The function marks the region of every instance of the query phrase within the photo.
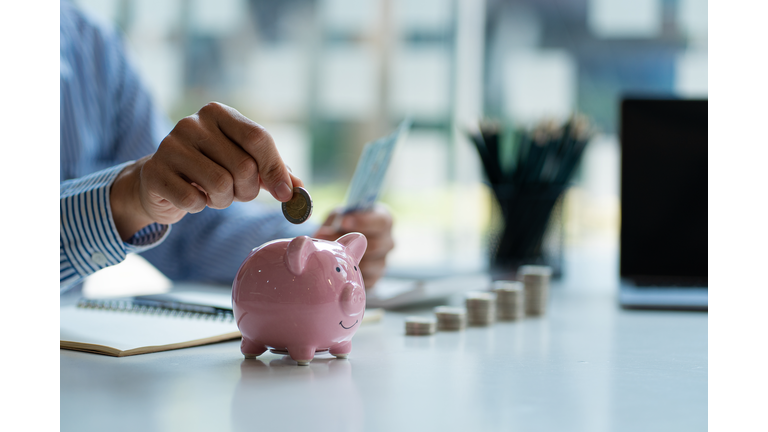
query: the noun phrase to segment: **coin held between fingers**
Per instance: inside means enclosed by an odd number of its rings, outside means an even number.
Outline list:
[[[289,201],[282,203],[282,211],[286,219],[293,224],[300,224],[308,220],[312,213],[312,201],[308,192],[303,187],[293,187],[293,196]]]

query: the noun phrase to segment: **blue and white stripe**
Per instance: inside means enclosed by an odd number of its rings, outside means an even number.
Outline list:
[[[123,242],[119,236],[112,217],[109,196],[111,186],[115,178],[127,163],[77,179],[61,182],[60,193],[60,285],[63,290],[77,282],[82,278],[108,266],[116,264],[124,260],[127,253],[144,251],[160,243],[170,230],[168,225],[151,224],[135,234],[128,242]]]
[[[254,203],[238,203],[224,210],[206,209],[200,213],[186,216],[171,229],[166,225],[153,224],[141,230],[125,243],[120,239],[112,219],[109,192],[115,178],[127,163],[152,153],[171,129],[170,124],[155,106],[127,58],[122,38],[115,31],[88,18],[66,1],[60,4],[60,180],[60,287],[62,292],[76,285],[89,275],[105,267],[122,262],[127,253],[138,252],[172,280],[191,280],[230,284],[242,261],[251,249],[271,239],[309,234],[312,227],[290,225],[277,210],[267,209]]]

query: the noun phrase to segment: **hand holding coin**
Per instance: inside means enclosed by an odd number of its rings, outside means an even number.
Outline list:
[[[168,135],[164,138],[155,152],[127,165],[116,177],[110,191],[110,204],[115,227],[124,241],[151,223],[174,224],[189,213],[198,213],[205,208],[224,209],[236,201],[245,202],[252,200],[264,189],[280,202],[291,200],[293,187],[303,185],[300,179],[292,174],[285,165],[270,134],[261,126],[244,116],[235,109],[212,101],[194,114],[179,121]]]

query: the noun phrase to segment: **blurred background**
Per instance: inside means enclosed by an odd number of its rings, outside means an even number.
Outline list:
[[[564,276],[573,281],[590,280],[585,289],[613,289],[618,276],[619,188],[619,150],[617,123],[620,97],[625,94],[707,97],[707,0],[281,0],[77,0],[78,5],[93,16],[118,26],[124,33],[135,64],[159,105],[174,123],[213,99],[232,106],[270,130],[286,163],[303,179],[315,202],[314,220],[319,224],[329,211],[341,204],[363,145],[392,131],[407,114],[415,121],[409,135],[396,150],[381,201],[389,206],[395,218],[394,236],[397,246],[389,260],[391,273],[483,270],[488,264],[487,238],[492,218],[492,195],[484,180],[479,159],[465,132],[484,117],[526,127],[546,118],[563,120],[575,110],[588,115],[599,131],[588,146],[572,186],[563,199],[560,220],[565,261]]]

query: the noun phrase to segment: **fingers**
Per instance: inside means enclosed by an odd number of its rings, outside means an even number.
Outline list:
[[[303,186],[303,182],[285,166],[270,135],[260,126],[226,105],[213,102],[208,104],[195,114],[181,120],[163,141],[157,151],[141,164],[138,186],[140,202],[145,211],[153,220],[164,223],[175,223],[187,212],[199,212],[206,206],[219,209],[227,207],[234,201],[249,201],[255,198],[263,186],[277,199],[284,202],[291,199],[293,186]]]
[[[334,241],[348,232],[355,231],[363,233],[368,241],[368,246],[359,265],[367,288],[372,287],[384,274],[386,267],[386,257],[395,245],[391,234],[392,222],[391,215],[384,206],[378,206],[369,212],[357,212],[344,215],[340,229],[333,223],[336,217],[341,215],[339,210],[332,212],[314,235],[315,238]]]
[[[329,225],[322,225],[316,232],[313,236],[314,238],[331,241],[335,241],[344,234],[339,232],[333,227]]]
[[[383,276],[386,269],[386,256],[392,250],[394,246],[391,236],[381,236],[379,237],[368,237],[368,247],[359,265],[363,276],[366,288],[371,288]]]
[[[269,189],[268,184],[260,177],[258,161],[237,144],[231,141],[217,126],[200,132],[210,135],[205,139],[199,139],[195,141],[196,148],[200,150],[202,154],[223,167],[229,172],[233,180],[233,193],[235,201],[247,202],[253,200],[258,194],[261,187]],[[303,182],[290,172],[290,168],[286,166],[292,186],[303,186]]]
[[[219,129],[211,130],[209,139],[197,141],[197,147],[203,155],[222,167],[229,173],[233,181],[233,197],[234,201],[248,202],[257,197],[260,189],[258,166],[255,160],[239,146],[229,140]]]
[[[191,136],[196,137],[201,141],[213,141],[211,136],[193,128],[186,128],[182,133],[170,135],[162,142],[161,147],[152,159],[157,163],[150,165],[150,169],[162,165],[165,170],[155,173],[159,179],[167,179],[173,176],[178,177],[195,187],[206,196],[206,204],[211,207],[219,209],[228,207],[234,200],[234,180],[230,171],[204,154],[197,147],[186,144],[191,140]],[[161,193],[165,185],[159,181],[157,192]]]
[[[169,167],[181,178],[187,180],[194,186],[198,184],[200,191],[207,196],[206,204],[211,208],[222,209],[231,205],[234,199],[234,179],[228,170],[194,149],[182,147],[179,151],[179,157],[169,162]]]
[[[214,122],[224,135],[239,146],[254,159],[261,184],[279,201],[285,202],[291,199],[294,177],[289,172],[282,160],[271,136],[266,130],[234,109],[222,104],[212,102],[203,107],[198,113],[202,120]]]
[[[354,212],[344,215],[341,225],[341,228],[347,232],[356,231],[363,233],[366,237],[379,235],[391,231],[392,223],[392,218],[390,213],[382,206],[377,205],[372,211],[364,212]]]
[[[372,288],[375,284],[384,274],[386,267],[386,262],[384,258],[373,260],[362,260],[359,266],[364,280],[366,290]]]
[[[386,267],[386,256],[395,247],[391,232],[392,224],[392,216],[385,207],[377,205],[371,212],[355,212],[344,215],[340,229],[334,223],[335,218],[341,216],[341,211],[338,209],[330,213],[323,224],[314,235],[315,238],[334,241],[344,234],[353,231],[360,232],[365,235],[368,241],[367,249],[360,262],[359,266],[363,276],[366,289],[371,288],[384,274]]]
[[[365,258],[375,259],[384,258],[392,249],[393,251],[395,245],[391,235],[382,235],[380,236],[367,236],[368,244],[364,257]]]
[[[378,258],[384,256],[395,247],[391,232],[393,223],[391,215],[385,207],[378,205],[370,212],[354,212],[341,216],[341,212],[337,209],[330,213],[322,225],[314,235],[317,239],[334,240],[347,233],[355,231],[364,234],[368,241],[368,245],[365,256]],[[334,223],[338,217],[343,217],[340,226]]]
[[[207,204],[207,196],[180,176],[161,161],[152,158],[147,161],[142,169],[142,186],[145,190],[147,195],[154,201],[153,205],[158,207],[152,216],[157,222],[159,214],[166,210],[162,210],[161,202],[167,200],[176,208],[191,213],[201,212]]]

